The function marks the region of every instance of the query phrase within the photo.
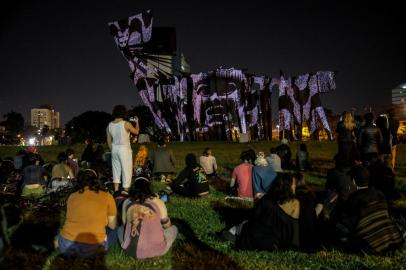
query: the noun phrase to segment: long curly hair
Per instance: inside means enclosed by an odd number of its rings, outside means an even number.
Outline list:
[[[144,145],[141,145],[139,148],[137,153],[135,157],[134,164],[135,166],[140,167],[144,166],[146,161],[148,157],[149,152],[148,148]]]
[[[343,118],[343,123],[345,128],[349,130],[353,130],[355,127],[356,126],[355,121],[351,112],[345,112]]]

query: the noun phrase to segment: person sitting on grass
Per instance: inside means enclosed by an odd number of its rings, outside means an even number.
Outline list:
[[[283,170],[288,170],[292,169],[291,158],[292,156],[290,147],[288,145],[288,140],[285,138],[281,140],[281,144],[276,147],[276,151],[281,160],[281,166]]]
[[[76,159],[74,159],[74,150],[72,148],[68,148],[65,152],[67,154],[68,158],[67,163],[69,167],[70,167],[73,173],[74,177],[76,177],[79,171],[79,167]]]
[[[186,155],[185,160],[186,167],[182,170],[176,178],[171,185],[172,190],[176,193],[183,196],[190,197],[195,197],[207,195],[209,192],[209,186],[204,170],[198,163],[195,154],[190,153]]]
[[[224,239],[235,243],[237,248],[244,250],[272,250],[284,248],[299,247],[299,226],[300,202],[295,198],[296,182],[290,173],[278,173],[276,178],[273,182],[270,189],[257,203],[253,208],[252,217],[238,225],[222,231],[220,236]]]
[[[66,219],[62,229],[57,237],[58,248],[60,253],[67,256],[80,257],[91,257],[104,254],[117,240],[115,230],[117,221],[116,218],[117,210],[115,202],[112,195],[104,190],[103,184],[94,170],[87,169],[79,173],[77,182],[78,186],[78,191],[71,194],[67,200]]]
[[[71,179],[75,178],[74,174],[72,170],[68,165],[68,155],[64,152],[60,152],[57,157],[58,161],[58,164],[54,165],[54,167],[52,169],[52,179],[60,178],[61,179]]]
[[[174,242],[178,232],[177,227],[171,224],[165,203],[160,199],[157,194],[153,193],[151,189],[149,178],[143,177],[137,177],[133,185],[130,189],[129,196],[123,203],[122,208],[122,219],[123,227],[118,228],[118,236],[121,246],[127,255],[140,259],[155,257],[166,254]]]
[[[21,197],[32,198],[37,198],[43,195],[45,192],[46,179],[48,175],[45,169],[41,166],[39,166],[39,161],[37,156],[33,153],[29,153],[27,159],[29,165],[24,168],[23,171],[22,194],[21,192]]]
[[[134,160],[133,165],[134,174],[137,174],[137,172],[142,172],[142,173],[150,176],[151,172],[150,171],[150,163],[148,159],[149,155],[149,153],[148,149],[145,145],[141,145],[138,150],[136,155],[135,156]]]
[[[93,161],[93,141],[91,138],[87,138],[85,141],[86,146],[81,156],[81,166],[85,166],[89,167],[91,162]]]
[[[309,151],[308,153],[306,144],[302,143],[301,142],[299,151],[296,154],[296,166],[299,171],[305,171],[310,169],[311,168],[310,164]]]
[[[340,240],[340,243],[351,250],[357,251],[362,250],[366,252],[381,253],[399,248],[403,241],[401,236],[399,230],[390,217],[388,210],[388,205],[382,192],[372,187],[369,187],[370,174],[367,168],[360,166],[355,166],[350,173],[354,180],[357,187],[357,190],[351,194],[343,204],[335,208],[332,214],[332,220],[336,222],[337,236]]]
[[[231,191],[237,186],[238,193],[238,197],[245,198],[253,198],[252,172],[253,166],[250,161],[252,157],[251,158],[251,154],[245,151],[240,154],[240,159],[242,163],[235,167],[232,173],[230,184]]]
[[[200,164],[203,168],[205,171],[207,177],[212,177],[216,175],[217,167],[216,159],[212,154],[212,152],[210,148],[205,148],[203,152],[203,155],[199,157]]]
[[[270,168],[275,172],[283,172],[281,165],[281,160],[276,151],[276,148],[272,147],[270,150],[270,154],[266,159]]]
[[[152,164],[153,168],[152,173],[155,178],[159,178],[162,181],[164,181],[171,177],[175,172],[175,165],[176,161],[172,151],[168,149],[166,144],[163,139],[159,139],[158,144],[156,149],[152,151],[149,158]]]
[[[340,203],[346,200],[350,194],[356,190],[355,186],[351,177],[349,173],[351,169],[350,165],[349,160],[346,155],[340,154],[336,154],[334,158],[335,162],[335,167],[327,171],[327,176],[325,185],[325,189],[338,193],[338,198],[337,203]]]
[[[252,174],[253,189],[254,197],[255,199],[259,199],[266,193],[267,193],[272,183],[276,177],[277,173],[272,170],[268,165],[268,163],[263,152],[258,152],[257,157],[255,161],[255,166],[253,167]]]

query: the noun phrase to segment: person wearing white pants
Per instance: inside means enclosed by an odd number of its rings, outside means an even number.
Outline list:
[[[126,117],[127,111],[124,105],[116,105],[113,110],[114,121],[110,122],[107,128],[107,144],[111,151],[114,191],[118,191],[121,182],[124,190],[127,192],[131,184],[132,174],[132,152],[130,140],[130,132],[138,136],[139,130],[138,117],[135,118],[135,127],[130,123],[124,120]]]

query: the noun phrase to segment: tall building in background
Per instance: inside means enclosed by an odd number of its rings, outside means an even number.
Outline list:
[[[35,108],[31,109],[31,125],[36,127],[40,129],[44,127],[45,125],[49,127],[51,129],[60,128],[60,113],[55,111],[52,105],[42,105],[38,108]]]
[[[392,89],[392,105],[406,105],[406,83],[403,83],[396,87],[397,88]]]

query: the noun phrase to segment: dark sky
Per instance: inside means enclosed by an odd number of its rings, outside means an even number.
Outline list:
[[[140,102],[134,86],[128,76],[129,68],[126,61],[120,54],[108,30],[107,23],[113,20],[130,16],[147,9],[153,9],[155,26],[174,26],[177,30],[179,44],[194,72],[207,71],[220,66],[227,67],[246,68],[250,73],[277,76],[281,68],[286,74],[294,75],[321,70],[337,70],[337,89],[322,96],[323,104],[337,112],[354,107],[361,110],[366,106],[379,107],[390,104],[391,89],[406,81],[406,33],[404,26],[404,11],[399,2],[381,1],[377,4],[365,3],[356,5],[327,1],[178,1],[143,1],[139,0],[125,1],[54,1],[18,1],[10,6],[2,6],[0,45],[1,72],[0,77],[0,115],[12,110],[21,112],[28,122],[30,108],[45,103],[54,104],[56,110],[60,111],[62,123],[87,110],[102,110],[110,112],[114,104],[136,105]]]

